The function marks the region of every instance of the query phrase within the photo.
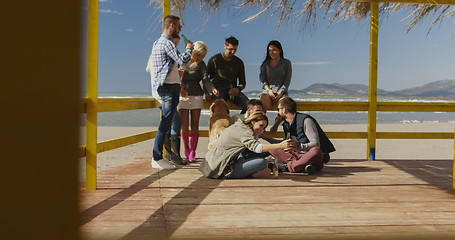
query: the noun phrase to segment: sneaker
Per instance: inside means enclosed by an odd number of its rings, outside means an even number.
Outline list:
[[[152,168],[163,169],[172,169],[176,168],[176,166],[172,164],[168,161],[164,159],[161,159],[157,161],[152,159],[151,163],[152,167]]]
[[[305,167],[304,172],[305,172],[309,175],[313,175],[317,173],[316,167],[312,165],[308,165],[306,166]]]
[[[289,170],[287,164],[278,164],[278,172],[289,172]]]

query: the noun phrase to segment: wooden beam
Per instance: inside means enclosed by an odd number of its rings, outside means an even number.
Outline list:
[[[126,99],[99,99],[98,102],[98,112],[104,112],[121,111],[139,109],[146,109],[157,108],[158,106],[157,101],[153,98],[130,98]]]
[[[455,103],[443,102],[434,103],[424,102],[379,102],[377,110],[384,112],[455,112]]]
[[[455,103],[451,102],[377,102],[377,111],[386,112],[455,112]],[[153,98],[132,98],[124,99],[102,98],[97,100],[97,106],[98,112],[107,112],[131,110],[157,108],[157,101]],[[335,102],[331,101],[323,102],[297,102],[297,111],[368,111],[369,106],[369,102]],[[87,105],[89,101],[86,97],[80,100],[80,113],[86,113]],[[231,110],[240,110],[240,108],[230,102],[227,102]],[[210,104],[204,100],[204,109],[209,109]],[[276,110],[276,104],[273,104],[270,109],[271,111]]]
[[[97,143],[97,107],[98,95],[97,91],[98,87],[98,28],[99,6],[98,0],[88,0],[88,12],[87,35],[87,97],[88,101],[86,105],[86,145],[87,143],[86,152],[86,190],[96,190],[97,160],[97,155],[96,151]]]
[[[373,2],[373,0],[370,4],[370,43],[369,54],[370,52],[369,61],[369,93],[368,100],[369,104],[368,113],[368,123],[367,130],[368,134],[367,149],[367,158],[371,161],[375,159],[376,132],[377,105],[377,85],[378,53],[378,26],[379,22],[378,9],[378,2]]]
[[[152,139],[155,137],[157,130],[153,130],[155,131],[151,131],[142,133],[114,139],[109,140],[98,143],[97,148],[97,153],[99,153],[122,147],[140,142]]]

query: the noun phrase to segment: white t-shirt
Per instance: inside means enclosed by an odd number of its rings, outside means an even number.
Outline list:
[[[181,81],[180,78],[178,71],[178,64],[176,63],[174,63],[171,69],[171,70],[166,78],[165,83],[170,84],[180,84]],[[146,68],[146,72],[149,72],[151,76],[151,85],[152,87],[155,79],[153,74],[152,73],[151,55],[150,55]],[[157,91],[153,90],[153,86],[152,88],[152,95],[161,105],[161,98],[158,93]]]
[[[178,71],[178,65],[175,61],[171,69],[171,70],[167,76],[164,83],[169,84],[180,84],[181,82],[180,77]]]

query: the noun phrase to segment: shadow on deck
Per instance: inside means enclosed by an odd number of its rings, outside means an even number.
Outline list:
[[[385,160],[372,162],[360,160],[333,159],[320,174],[313,176],[302,174],[282,174],[276,179],[213,180],[204,178],[197,170],[197,163],[174,170],[157,171],[150,166],[150,158],[136,158],[135,160],[119,166],[113,167],[98,174],[98,190],[94,191],[81,190],[81,232],[84,239],[301,239],[355,239],[378,238],[389,239],[393,237],[416,239],[432,238],[453,239],[455,235],[455,195],[452,189],[452,160]]]

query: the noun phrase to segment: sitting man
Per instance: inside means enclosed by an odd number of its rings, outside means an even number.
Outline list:
[[[213,56],[207,61],[207,71],[210,80],[218,91],[220,96],[211,95],[215,99],[220,98],[226,101],[230,101],[242,108],[241,114],[244,114],[247,110],[247,104],[248,98],[245,94],[241,92],[246,86],[245,70],[243,61],[235,55],[239,43],[237,39],[231,36],[225,40],[224,51]],[[209,103],[212,99],[208,99]]]
[[[295,101],[289,97],[281,98],[278,104],[278,116],[276,121],[280,122],[283,121],[284,139],[289,139],[289,138],[298,143],[298,147],[295,151],[275,150],[270,151],[271,155],[275,157],[280,162],[286,164],[279,167],[279,170],[284,172],[288,171],[293,172],[305,172],[312,176],[323,168],[324,164],[324,155],[327,155],[331,152],[335,151],[335,148],[315,119],[309,115],[302,113],[296,111],[297,105]],[[270,142],[276,142],[277,140],[264,136],[263,138]]]
[[[232,116],[231,118],[231,122],[234,123],[239,119],[245,120],[249,116],[253,113],[257,111],[263,111],[263,105],[261,100],[257,99],[249,99],[247,103],[247,110],[245,114],[237,114]]]

